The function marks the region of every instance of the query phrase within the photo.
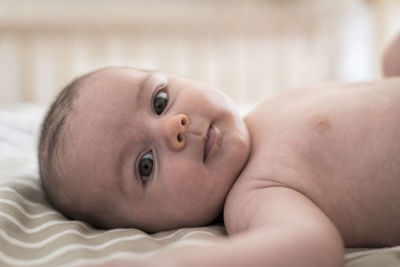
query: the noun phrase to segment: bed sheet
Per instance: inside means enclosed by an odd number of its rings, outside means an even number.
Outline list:
[[[137,229],[98,230],[82,222],[68,220],[50,206],[46,200],[38,179],[38,169],[36,157],[36,150],[39,127],[46,109],[42,106],[29,104],[0,105],[0,266],[77,266],[90,263],[103,263],[115,258],[133,257],[145,258],[166,249],[173,247],[200,245],[207,245],[227,236],[223,225],[213,225],[205,227],[180,229],[152,234],[148,234]],[[400,247],[378,249],[347,249],[345,256],[345,266],[351,267],[368,266],[400,266]]]

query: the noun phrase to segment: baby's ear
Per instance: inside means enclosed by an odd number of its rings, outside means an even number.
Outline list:
[[[382,61],[382,74],[387,77],[390,76],[400,76],[400,32],[397,36],[389,45],[384,51]]]

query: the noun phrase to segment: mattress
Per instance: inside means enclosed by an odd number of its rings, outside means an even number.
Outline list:
[[[96,229],[82,222],[68,220],[49,205],[40,186],[36,156],[36,150],[39,126],[45,112],[45,107],[31,104],[14,104],[0,106],[0,266],[76,266],[90,264],[104,263],[114,259],[133,258],[144,259],[154,254],[173,247],[182,247],[196,245],[206,246],[222,238],[226,238],[226,233],[223,225],[217,224],[204,227],[179,229],[151,234],[146,233],[138,229],[124,229],[102,230]],[[346,249],[345,260],[345,266],[351,267],[366,266],[400,266],[400,246],[398,247],[371,249]]]

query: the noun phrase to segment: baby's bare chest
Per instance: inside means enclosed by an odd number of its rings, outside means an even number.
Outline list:
[[[289,96],[286,102],[282,99],[274,103],[270,102],[258,108],[246,118],[252,139],[252,153],[246,169],[241,179],[248,179],[250,184],[254,179],[260,186],[279,183],[300,191],[317,204],[337,226],[348,245],[356,246],[377,245],[390,242],[400,243],[400,178],[400,80],[388,82],[379,82],[351,87],[332,89],[310,93],[304,97]]]

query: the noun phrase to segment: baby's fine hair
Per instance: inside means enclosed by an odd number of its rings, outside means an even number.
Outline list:
[[[76,78],[63,88],[52,103],[49,108],[41,126],[38,148],[39,173],[42,186],[48,200],[52,205],[63,213],[68,215],[71,212],[69,207],[63,204],[62,198],[65,197],[62,191],[62,179],[60,171],[60,167],[63,161],[63,153],[66,139],[65,132],[65,126],[66,120],[72,109],[74,101],[79,96],[79,89],[83,83],[93,72]]]

